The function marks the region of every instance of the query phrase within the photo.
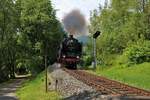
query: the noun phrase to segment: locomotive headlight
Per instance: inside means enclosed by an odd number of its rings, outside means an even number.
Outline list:
[[[75,58],[79,59],[81,57],[78,56]]]
[[[63,59],[64,58],[67,56],[63,55]]]

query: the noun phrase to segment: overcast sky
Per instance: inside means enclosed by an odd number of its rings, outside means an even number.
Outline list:
[[[58,10],[57,13],[57,15],[56,15],[59,20],[61,21],[65,14],[66,14],[72,10],[75,9],[79,9],[84,16],[85,16],[87,21],[89,22],[90,12],[91,11],[95,9],[98,9],[99,5],[99,4],[104,5],[104,1],[106,0],[52,0],[53,7]]]

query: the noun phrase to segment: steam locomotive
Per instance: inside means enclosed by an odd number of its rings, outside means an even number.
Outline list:
[[[60,47],[58,60],[60,60],[58,61],[66,67],[70,69],[77,69],[77,64],[80,62],[82,53],[82,45],[78,40],[73,37],[73,35],[68,36],[70,37],[64,39]]]

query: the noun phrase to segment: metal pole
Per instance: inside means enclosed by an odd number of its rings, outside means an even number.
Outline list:
[[[100,31],[96,31],[95,35],[94,33],[93,36],[93,53],[94,61],[93,68],[96,69],[97,62],[96,55],[96,39],[100,34],[101,32]]]
[[[45,54],[45,90],[46,90],[46,94],[48,92],[48,84],[47,84],[47,47],[46,47],[46,54]],[[47,45],[46,45],[47,46]]]
[[[94,37],[93,42],[93,53],[94,59],[94,63],[93,66],[95,70],[96,68],[97,63],[96,60],[96,39]]]

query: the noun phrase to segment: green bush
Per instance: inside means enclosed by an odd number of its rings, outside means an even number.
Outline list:
[[[139,41],[135,44],[133,44],[125,49],[124,53],[125,57],[126,55],[129,63],[138,64],[145,62],[150,62],[150,41]]]
[[[83,57],[84,65],[84,66],[88,66],[91,65],[92,61],[92,56],[91,55],[87,55]]]

